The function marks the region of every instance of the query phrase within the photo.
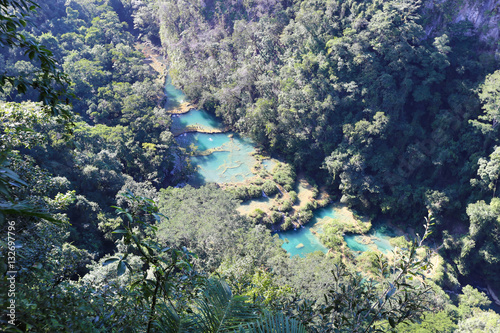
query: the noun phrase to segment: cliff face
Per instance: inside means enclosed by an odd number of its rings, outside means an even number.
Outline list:
[[[468,21],[472,23],[480,38],[485,43],[487,48],[493,50],[499,50],[500,34],[500,0],[424,0],[424,15],[427,19],[426,30],[428,36],[430,37],[441,34],[447,25],[464,21]]]

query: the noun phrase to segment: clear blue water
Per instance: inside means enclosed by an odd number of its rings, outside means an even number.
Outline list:
[[[375,229],[375,232],[371,235],[377,238],[372,238],[374,243],[381,252],[386,253],[392,250],[394,248],[390,245],[389,238],[390,234],[386,233],[384,233],[378,229]]]
[[[336,211],[335,210],[332,206],[327,206],[329,207],[320,208],[314,211],[314,214],[313,221],[324,221],[326,217],[327,218],[337,218],[338,216]],[[321,227],[318,231],[322,231]]]
[[[206,149],[211,148],[219,148],[223,151],[216,151],[209,155],[205,156],[195,156],[191,158],[192,163],[199,168],[190,183],[198,186],[208,182],[223,183],[235,183],[242,182],[255,176],[250,169],[255,165],[257,161],[252,155],[254,151],[254,145],[250,140],[242,138],[234,133],[226,133],[206,135],[201,135],[199,132],[195,145]],[[218,143],[222,143],[221,145],[217,146]],[[232,139],[229,134],[233,135]],[[212,137],[212,141],[208,140]]]
[[[209,130],[222,129],[223,127],[221,122],[217,118],[202,110],[192,110],[184,114],[176,115],[172,115],[172,129],[182,129],[188,127],[186,126],[195,125],[200,126],[201,128]]]
[[[301,257],[305,257],[309,253],[320,251],[325,253],[329,250],[324,246],[323,246],[319,240],[315,235],[311,233],[312,221],[308,225],[295,231],[293,230],[283,232],[279,232],[279,237],[284,240],[288,240],[288,243],[285,242],[282,246],[291,256],[297,255]],[[303,247],[298,248],[299,244],[303,244]]]
[[[319,251],[326,253],[328,250],[311,231],[311,230],[322,233],[321,223],[325,221],[325,218],[336,218],[336,211],[331,207],[326,207],[315,210],[313,218],[307,225],[296,230],[291,230],[283,232],[279,232],[280,239],[288,239],[289,243],[285,243],[281,246],[292,256],[298,255],[303,258],[308,253]],[[297,248],[300,244],[305,246]]]
[[[177,107],[186,100],[186,96],[183,92],[172,85],[170,76],[167,76],[166,81],[165,88],[165,92],[167,99],[165,106],[165,109],[169,110]]]
[[[185,133],[176,138],[181,146],[186,147],[192,144],[198,147],[198,151],[204,151],[210,149],[218,149],[218,150],[206,156],[195,156],[191,158],[193,165],[197,167],[197,171],[189,183],[196,186],[202,185],[208,182],[223,183],[235,183],[242,182],[254,176],[251,170],[257,161],[252,155],[254,152],[254,144],[248,139],[242,138],[234,133],[219,133],[215,134],[199,133]],[[208,129],[221,129],[224,125],[215,117],[202,110],[192,110],[187,113],[172,116],[173,123],[172,129],[181,129],[191,125],[196,125]],[[185,101],[185,95],[179,90],[172,86],[170,77],[166,79],[165,90],[167,97],[167,103],[166,108],[172,108]]]
[[[344,239],[346,242],[348,247],[353,251],[359,252],[363,252],[369,250],[369,246],[358,241],[358,235],[344,235]]]
[[[229,133],[212,134],[191,132],[189,133],[183,134],[176,138],[178,143],[183,147],[187,147],[192,144],[198,147],[198,151],[202,151],[228,145],[231,140]]]
[[[272,172],[277,163],[276,162],[276,161],[270,159],[266,159],[262,161],[262,163],[264,167],[268,172]]]
[[[327,222],[329,218],[337,218],[336,210],[331,206],[328,207],[321,208],[314,211],[314,216],[310,223],[306,226],[297,230],[292,230],[279,233],[279,237],[283,239],[287,238],[290,242],[289,244],[283,244],[282,246],[291,256],[298,255],[303,257],[308,253],[320,250],[325,253],[329,250],[321,244],[318,237],[313,234],[310,229],[321,234],[322,230],[322,224]],[[375,248],[375,247],[382,252],[386,253],[392,249],[387,235],[388,231],[383,232],[376,228],[373,232],[367,235],[371,237],[373,244],[369,245],[363,244],[358,235],[353,234],[345,235],[344,239],[351,250],[357,252],[363,252]],[[295,248],[300,244],[304,244],[303,248]]]
[[[379,229],[374,229],[370,233],[365,235],[371,238],[372,244],[363,244],[360,239],[359,235],[353,234],[345,235],[344,238],[349,248],[354,251],[364,252],[364,251],[377,249],[383,253],[389,253],[393,248],[390,244],[389,239],[389,235],[392,232],[383,232]]]

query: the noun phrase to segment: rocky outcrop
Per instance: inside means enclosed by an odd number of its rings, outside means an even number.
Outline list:
[[[485,43],[485,47],[492,50],[499,50],[500,34],[500,0],[424,0],[423,6],[426,19],[425,29],[428,36],[433,37],[441,34],[449,24],[458,23],[464,21],[469,21],[473,25],[481,40]]]

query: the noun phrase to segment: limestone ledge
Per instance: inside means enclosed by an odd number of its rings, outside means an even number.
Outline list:
[[[214,134],[219,133],[225,133],[230,131],[230,129],[229,128],[217,129],[209,129],[196,125],[190,125],[179,131],[171,130],[174,135],[174,137],[177,137],[183,134],[187,133],[191,133],[195,132],[200,133]]]
[[[166,111],[171,114],[183,114],[187,113],[192,110],[196,109],[196,105],[192,104],[189,102],[183,102],[176,108],[171,109]]]

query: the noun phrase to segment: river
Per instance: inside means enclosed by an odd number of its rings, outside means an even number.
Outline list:
[[[254,156],[255,150],[255,144],[250,140],[230,131],[225,131],[221,121],[203,110],[190,108],[189,112],[184,106],[186,102],[186,96],[172,85],[167,77],[165,90],[167,96],[166,109],[172,113],[172,130],[179,144],[185,148],[196,148],[196,154],[190,159],[198,169],[188,183],[194,186],[199,186],[209,182],[224,184],[244,183],[257,176],[253,168],[257,161]],[[329,250],[323,245],[314,233],[322,233],[322,225],[332,218],[338,218],[341,213],[333,204],[329,206],[315,210],[313,218],[308,224],[297,229],[278,233],[280,238],[286,241],[282,246],[291,256],[298,255],[302,257],[312,252],[319,251],[325,253]],[[361,239],[359,235],[345,235],[344,238],[349,248],[357,254],[370,249],[385,252],[392,248],[389,243],[388,236],[379,230]],[[267,159],[262,162],[263,167],[270,172],[277,163],[276,159]],[[296,191],[301,192],[299,187]]]

